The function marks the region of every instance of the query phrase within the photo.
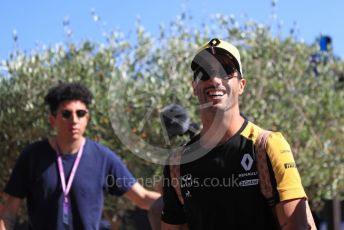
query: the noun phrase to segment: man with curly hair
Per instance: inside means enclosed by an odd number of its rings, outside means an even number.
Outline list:
[[[62,83],[50,89],[44,100],[50,107],[49,122],[56,132],[56,136],[51,138],[35,142],[26,147],[18,159],[4,191],[7,197],[4,207],[0,216],[0,229],[12,229],[15,221],[15,216],[23,199],[27,199],[28,216],[30,229],[99,229],[104,199],[104,192],[119,196],[124,196],[141,208],[148,209],[161,194],[147,190],[140,185],[125,166],[119,157],[108,148],[84,136],[85,131],[90,117],[89,106],[92,100],[92,94],[84,85],[77,83]]]

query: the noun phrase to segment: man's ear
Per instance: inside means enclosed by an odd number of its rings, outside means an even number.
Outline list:
[[[89,112],[86,114],[87,123],[89,123],[89,122],[91,118],[91,116]]]
[[[193,94],[194,96],[198,96],[196,88],[198,83],[197,81],[193,80],[192,82]]]
[[[53,129],[55,126],[56,117],[51,114],[50,114],[48,118],[49,122]]]
[[[246,79],[243,78],[239,80],[239,95],[242,95],[243,93],[247,82]]]

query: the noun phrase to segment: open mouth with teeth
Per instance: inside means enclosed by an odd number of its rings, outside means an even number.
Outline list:
[[[207,90],[206,92],[207,96],[212,98],[215,99],[219,99],[225,95],[225,91],[224,90],[214,89],[210,89],[212,90]]]

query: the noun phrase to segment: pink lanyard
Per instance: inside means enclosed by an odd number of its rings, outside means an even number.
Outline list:
[[[70,174],[69,179],[66,186],[65,176],[64,169],[62,161],[62,155],[61,155],[59,147],[56,140],[56,147],[58,168],[60,176],[62,188],[64,196],[63,213],[63,222],[68,225],[69,224],[68,211],[69,211],[68,196],[77,169],[82,155],[85,142],[86,141],[83,141],[79,150],[77,154],[77,157],[73,165],[72,170]]]

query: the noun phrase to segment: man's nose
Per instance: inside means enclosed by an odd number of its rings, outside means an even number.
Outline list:
[[[211,76],[209,80],[209,82],[210,82],[217,85],[222,84],[222,78],[218,75],[217,74],[212,76]]]
[[[73,123],[74,123],[78,122],[80,118],[78,117],[77,113],[72,113],[71,118]]]

